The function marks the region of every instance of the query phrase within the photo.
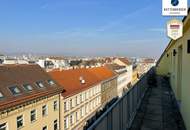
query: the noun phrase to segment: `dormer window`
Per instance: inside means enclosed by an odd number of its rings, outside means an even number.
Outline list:
[[[42,82],[43,81],[38,81],[40,82],[36,82],[36,83],[39,88],[44,88],[45,87]]]
[[[21,92],[17,86],[16,86],[9,87],[10,90],[13,95],[17,95],[21,93]]]
[[[53,85],[55,85],[55,82],[52,80],[48,80],[48,84],[52,86]]]
[[[0,91],[0,99],[4,97],[4,96]]]
[[[32,91],[33,89],[31,85],[29,84],[24,84],[23,86],[26,91]]]

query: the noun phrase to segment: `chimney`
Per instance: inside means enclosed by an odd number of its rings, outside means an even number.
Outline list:
[[[85,81],[83,77],[81,76],[80,75],[79,80],[81,84],[85,84]]]

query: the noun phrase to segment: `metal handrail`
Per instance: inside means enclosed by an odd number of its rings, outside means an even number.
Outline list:
[[[148,87],[149,86],[145,86],[141,87],[142,84],[140,84],[144,82],[142,81],[147,81],[146,79],[149,74],[152,70],[154,68],[151,68],[144,76],[139,79],[139,81],[124,94],[122,98],[118,99],[114,104],[95,121],[87,130],[96,130],[96,129],[101,122],[111,114],[112,117],[113,112],[112,114],[113,109],[117,107],[117,105],[118,105],[122,104],[123,106],[124,101],[122,100],[126,99],[127,101],[127,105],[129,104],[128,108],[129,109],[124,111],[131,111],[127,113],[128,118],[129,118],[127,123],[127,127],[125,129],[129,128],[131,125],[134,118],[136,114],[136,111],[139,107],[141,103],[142,98],[143,98],[146,91]],[[124,126],[120,126],[120,128],[122,127]],[[121,118],[120,115],[119,118]],[[109,124],[109,125],[113,125],[111,124]],[[111,126],[109,126],[109,127],[113,127]],[[134,96],[135,95],[137,96]],[[129,102],[128,101],[129,99]],[[108,122],[107,124],[108,125]]]

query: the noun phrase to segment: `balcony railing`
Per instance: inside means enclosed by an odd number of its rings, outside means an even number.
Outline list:
[[[150,69],[148,73],[143,76],[142,77],[127,93],[126,91],[126,94],[116,102],[99,118],[87,129],[90,130],[122,130],[130,128],[131,125],[134,118],[136,114],[136,112],[140,105],[145,93],[148,88],[147,82],[148,74],[149,76],[152,72],[153,74],[153,69]]]

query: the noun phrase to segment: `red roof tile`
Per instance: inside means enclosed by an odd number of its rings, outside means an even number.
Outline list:
[[[94,67],[96,68],[92,68],[86,69],[88,68],[72,69],[71,70],[53,71],[49,72],[49,73],[52,77],[55,80],[63,87],[65,91],[63,94],[63,96],[68,97],[66,96],[71,96],[78,93],[83,91],[99,83],[104,80],[108,79],[114,76],[115,76],[115,72],[114,74],[112,71],[105,67]],[[80,77],[82,77],[85,81],[85,83],[83,85],[80,81]]]

